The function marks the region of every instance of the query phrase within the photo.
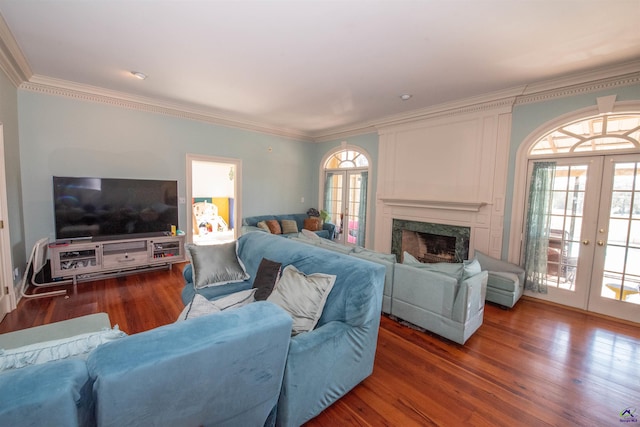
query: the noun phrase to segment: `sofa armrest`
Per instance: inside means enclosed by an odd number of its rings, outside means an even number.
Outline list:
[[[0,426],[80,426],[92,424],[93,408],[91,396],[91,385],[85,361],[80,359],[66,359],[38,365],[33,365],[5,372],[0,375],[0,393],[2,400],[0,407]]]
[[[484,308],[488,275],[488,271],[481,271],[481,272],[460,282],[460,287],[454,303],[452,315],[452,320],[462,323],[466,323],[468,319],[470,319],[477,313]]]
[[[324,222],[323,226],[323,230],[327,230],[329,233],[329,239],[332,240],[335,236],[335,228],[336,228],[335,224],[328,222]]]
[[[494,258],[479,251],[475,251],[475,256],[481,266],[482,270],[497,272],[504,272],[516,274],[518,276],[520,283],[525,283],[525,270],[521,267],[515,264],[502,260]]]
[[[289,426],[299,426],[317,415],[372,373],[377,340],[378,322],[372,320],[363,326],[353,327],[343,322],[335,321],[329,322],[319,328],[293,337],[291,341],[285,374],[277,412],[278,425]]]

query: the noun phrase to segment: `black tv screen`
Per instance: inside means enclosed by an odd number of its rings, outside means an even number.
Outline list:
[[[89,238],[96,240],[161,235],[171,231],[171,225],[178,225],[178,212],[177,181],[78,177],[57,177],[53,176],[54,210],[56,239]]]

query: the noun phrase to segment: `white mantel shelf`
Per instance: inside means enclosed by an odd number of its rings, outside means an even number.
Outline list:
[[[412,207],[462,211],[467,211],[478,212],[481,208],[489,203],[478,201],[456,201],[438,200],[414,199],[380,197],[379,200],[383,203],[391,206]]]

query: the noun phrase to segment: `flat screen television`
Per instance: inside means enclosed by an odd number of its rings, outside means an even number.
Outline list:
[[[87,238],[95,240],[106,240],[122,238],[145,237],[167,234],[171,229],[171,225],[178,225],[178,211],[177,180],[157,180],[75,177],[59,177],[53,176],[54,211],[56,240]]]

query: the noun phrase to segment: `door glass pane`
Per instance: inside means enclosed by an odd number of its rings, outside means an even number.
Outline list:
[[[556,173],[553,184],[553,192],[552,213],[550,221],[549,247],[547,253],[547,285],[574,291],[575,274],[579,255],[587,173],[588,165],[559,166],[556,169]]]
[[[610,214],[608,221],[608,231],[601,296],[631,303],[640,304],[639,288],[640,268],[640,221],[636,212],[638,205],[637,201],[640,196],[637,183],[639,176],[638,170],[640,163],[616,163],[614,167],[613,187]]]
[[[358,236],[360,224],[359,225],[360,202],[360,196],[361,178],[359,174],[357,175],[349,174],[349,193],[348,226],[347,242],[351,244],[356,244],[358,241]]]
[[[343,174],[328,173],[327,175],[325,193],[325,205],[324,209],[329,213],[330,218],[330,222],[336,225],[336,232],[338,240],[342,237],[342,222],[343,202],[342,198],[343,190]]]

